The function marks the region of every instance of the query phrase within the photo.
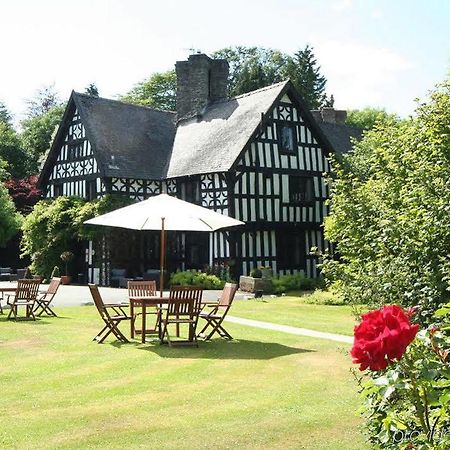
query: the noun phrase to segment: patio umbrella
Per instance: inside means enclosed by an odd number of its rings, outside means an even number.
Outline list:
[[[161,194],[135,204],[121,208],[86,221],[84,223],[90,225],[97,225],[138,230],[161,230],[160,292],[162,296],[164,277],[163,273],[165,262],[165,231],[201,231],[212,232],[220,229],[245,224],[243,222],[208,209],[165,194]]]

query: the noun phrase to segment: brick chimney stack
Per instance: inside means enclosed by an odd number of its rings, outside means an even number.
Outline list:
[[[177,116],[178,120],[199,116],[207,105],[215,101],[227,98],[228,90],[228,82],[229,66],[227,60],[223,59],[212,59],[204,54],[194,54],[189,56],[188,61],[180,61],[176,62],[177,87]]]
[[[343,110],[335,110],[334,108],[326,107],[319,110],[312,110],[311,112],[315,119],[320,122],[330,123],[337,124],[345,124],[347,116],[347,111]]]

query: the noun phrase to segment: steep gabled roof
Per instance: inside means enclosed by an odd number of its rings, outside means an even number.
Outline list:
[[[360,130],[342,125],[316,121],[291,83],[285,81],[231,99],[213,103],[207,106],[200,117],[182,121],[176,124],[176,114],[145,107],[73,92],[46,162],[40,176],[39,183],[48,177],[67,129],[71,113],[78,110],[102,176],[157,180],[199,174],[229,171],[237,161],[249,142],[261,131],[261,121],[266,121],[277,102],[287,92],[299,109],[304,119],[326,152],[335,151],[343,154],[351,149],[350,137],[361,138]]]
[[[262,113],[267,113],[285,87],[288,82],[283,82],[227,100],[211,104],[204,111],[200,120],[196,118],[181,122],[178,126],[167,176],[174,177],[204,173],[221,172],[229,170],[238,157],[255,130],[259,127],[262,117]]]
[[[163,179],[170,156],[175,133],[175,113],[157,110],[150,108],[101,98],[97,98],[74,92],[73,97],[83,123],[99,164],[105,176],[150,179]]]

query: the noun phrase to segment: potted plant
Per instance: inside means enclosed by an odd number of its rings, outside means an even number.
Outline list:
[[[262,278],[262,271],[258,268],[254,268],[251,272],[251,277],[256,278]]]
[[[262,278],[272,278],[273,274],[272,268],[269,266],[261,266],[259,268],[262,274]]]
[[[60,255],[60,259],[65,263],[65,276],[61,276],[61,283],[65,285],[70,284],[71,280],[71,278],[68,274],[68,266],[69,262],[73,259],[75,255],[71,252],[69,251],[65,251]]]

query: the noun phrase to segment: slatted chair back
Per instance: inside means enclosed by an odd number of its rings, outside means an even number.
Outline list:
[[[133,298],[148,297],[156,296],[156,281],[144,280],[146,281],[128,281],[128,292],[129,298]]]
[[[218,303],[218,307],[222,309],[230,307],[233,300],[236,292],[237,290],[237,284],[230,283],[226,283],[221,294],[221,296]]]
[[[113,305],[105,304],[102,298],[98,288],[95,284],[88,284],[93,300],[98,311],[105,324],[103,328],[94,339],[99,343],[102,343],[112,332],[116,337],[117,339],[123,342],[129,342],[123,333],[118,328],[119,323],[124,320],[130,320],[130,316],[128,316],[120,305]],[[112,316],[108,310],[109,307],[113,313]]]
[[[93,284],[88,284],[94,303],[99,313],[103,320],[108,321],[112,320],[105,306],[97,285]]]
[[[56,294],[61,283],[61,278],[55,277],[53,277],[48,287],[46,294],[48,296],[52,296],[52,298]]]
[[[168,316],[188,316],[192,318],[199,313],[203,293],[203,289],[196,286],[172,286],[169,293],[168,312]]]
[[[18,284],[17,286],[16,293],[14,301],[15,303],[20,302],[31,301],[35,301],[37,296],[40,283],[40,280],[36,279],[24,279],[18,280]]]

